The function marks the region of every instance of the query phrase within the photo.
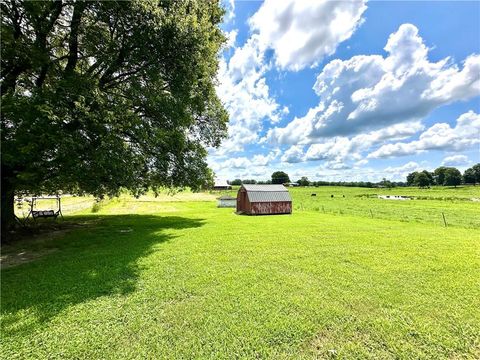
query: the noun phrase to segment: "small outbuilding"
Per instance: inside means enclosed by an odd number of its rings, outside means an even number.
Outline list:
[[[292,200],[287,188],[282,185],[273,185],[243,184],[240,188],[237,194],[236,204],[237,208],[237,213],[241,214],[256,215],[283,214],[288,214],[292,213]]]
[[[235,208],[236,206],[236,197],[226,195],[218,198],[218,207],[221,208]]]
[[[213,185],[213,190],[231,190],[232,188],[232,186],[228,184],[229,183],[225,180],[215,179],[214,186]]]

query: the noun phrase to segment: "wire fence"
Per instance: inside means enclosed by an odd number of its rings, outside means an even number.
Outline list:
[[[368,204],[363,204],[354,202],[336,203],[322,203],[313,204],[310,202],[294,202],[294,211],[311,211],[337,215],[345,215],[365,217],[373,219],[392,220],[405,222],[409,222],[433,224],[444,227],[455,226],[480,229],[480,206],[468,204],[459,204],[446,206],[443,208],[437,204],[432,205],[421,203],[419,205],[411,203],[407,206],[392,206],[384,202],[380,202]]]

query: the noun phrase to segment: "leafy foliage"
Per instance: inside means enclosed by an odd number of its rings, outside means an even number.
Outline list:
[[[300,178],[297,182],[300,186],[309,186],[310,184],[310,182],[307,177],[304,176]]]
[[[464,182],[470,184],[474,184],[480,182],[480,163],[479,163],[468,169],[466,169],[463,176]]]
[[[444,181],[444,185],[451,186],[456,186],[461,184],[462,180],[462,176],[459,170],[455,168],[448,168],[445,172]]]
[[[416,174],[414,180],[414,184],[419,187],[426,187],[430,186],[431,182],[431,180],[424,170],[423,171]]]
[[[290,180],[289,175],[282,171],[276,171],[278,172],[274,172],[271,177],[272,179],[272,184],[282,184],[290,182]]]
[[[438,185],[444,185],[445,181],[445,175],[446,171],[450,168],[443,166],[442,166],[435,169],[434,174],[435,183]]]
[[[14,1],[2,3],[1,89],[2,93],[2,182],[6,191],[55,192],[61,190],[73,193],[87,192],[99,196],[116,194],[123,186],[138,195],[150,187],[190,186],[196,190],[213,177],[205,160],[207,146],[218,146],[226,133],[227,113],[215,93],[215,79],[218,67],[218,53],[225,39],[219,27],[223,13],[218,1],[112,1],[86,2],[80,1],[24,2]],[[2,192],[2,201],[13,195]]]
[[[419,173],[415,171],[415,172],[410,173],[407,175],[406,182],[408,186],[412,186],[415,185],[415,176]]]

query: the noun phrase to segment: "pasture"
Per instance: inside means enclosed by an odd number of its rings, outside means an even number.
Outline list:
[[[295,212],[291,215],[249,217],[234,215],[233,209],[217,208],[215,198],[223,193],[187,193],[150,195],[135,199],[125,195],[95,204],[92,198],[64,198],[64,220],[59,220],[57,230],[21,240],[3,247],[2,262],[8,265],[1,272],[1,302],[2,342],[0,357],[5,359],[46,358],[227,358],[288,358],[403,359],[480,358],[480,203],[470,199],[480,197],[480,187],[416,189],[412,188],[378,189],[321,187],[317,188],[291,188]],[[378,194],[414,196],[417,200],[399,201],[377,199]],[[31,261],[16,261],[23,256]],[[442,211],[448,223],[444,227]]]

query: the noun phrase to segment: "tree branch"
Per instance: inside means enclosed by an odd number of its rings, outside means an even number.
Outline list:
[[[86,7],[87,2],[76,2],[74,6],[70,30],[68,62],[65,68],[65,72],[67,76],[73,73],[75,69],[78,59],[78,34],[80,26],[81,20],[82,15]]]

